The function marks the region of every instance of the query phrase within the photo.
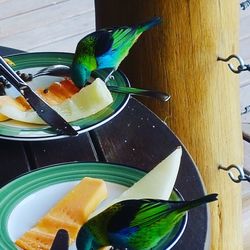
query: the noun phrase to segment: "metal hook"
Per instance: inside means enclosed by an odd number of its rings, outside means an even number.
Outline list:
[[[250,112],[250,105],[244,107],[244,111],[241,112],[241,115],[248,114],[246,113]]]
[[[250,182],[250,176],[245,174],[245,173],[242,167],[232,164],[233,165],[231,165],[227,167],[219,166],[218,169],[222,169],[223,170],[228,171],[230,172],[228,174],[232,181],[234,181],[236,183],[240,183],[242,181],[246,181]],[[232,169],[236,169],[239,173],[238,177],[235,177],[233,173],[229,171],[231,170]]]
[[[234,69],[234,66],[232,64],[228,64],[228,65],[232,72],[236,73],[237,74],[242,73],[240,72],[250,70],[250,65],[245,64],[243,59],[239,56],[234,54],[232,55],[231,55],[226,58],[218,57],[217,60],[220,61],[228,62],[229,60],[234,59],[238,60],[239,64],[240,65],[236,68],[238,69]]]
[[[241,9],[244,10],[248,7],[250,6],[250,0],[246,0],[248,1],[241,2],[240,5]]]

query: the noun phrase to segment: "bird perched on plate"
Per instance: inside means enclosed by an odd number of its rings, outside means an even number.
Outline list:
[[[131,27],[121,27],[110,29],[105,29],[99,30],[89,34],[79,41],[78,45],[77,45],[73,61],[71,68],[71,77],[75,84],[79,87],[84,86],[89,78],[92,71],[99,69],[110,68],[114,71],[118,68],[123,59],[128,55],[130,49],[137,40],[142,33],[160,23],[160,19],[161,18],[157,17],[145,23]]]
[[[111,206],[96,216],[91,219],[81,227],[77,237],[76,244],[78,250],[95,250],[101,247],[112,246],[119,249],[140,250],[144,250],[151,249],[156,246],[163,238],[171,240],[171,233],[174,228],[181,220],[185,214],[185,212],[192,208],[199,206],[203,204],[217,200],[217,194],[211,194],[192,201],[170,201],[149,199],[133,200],[127,200],[119,202]]]

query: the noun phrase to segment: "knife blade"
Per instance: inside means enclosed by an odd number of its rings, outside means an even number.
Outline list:
[[[78,134],[76,130],[65,120],[53,109],[34,92],[33,91],[15,72],[4,60],[0,55],[0,68],[3,74],[10,83],[23,95],[26,100],[35,111],[37,112],[38,116],[54,129],[56,130],[58,134],[74,135]]]

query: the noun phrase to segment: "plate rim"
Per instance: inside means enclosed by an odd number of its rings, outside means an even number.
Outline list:
[[[123,94],[123,99],[115,111],[110,114],[104,119],[85,128],[77,130],[78,134],[79,135],[92,130],[103,125],[111,120],[121,112],[126,106],[129,100],[131,95],[129,94]],[[17,136],[6,135],[0,134],[0,139],[10,140],[15,141],[44,141],[61,139],[65,138],[69,138],[69,136],[65,135],[58,135],[52,132],[53,133],[48,133],[47,135],[41,136],[31,136],[29,137],[25,136],[21,136],[15,137]],[[10,55],[4,56],[4,58],[10,58],[22,56],[30,56],[34,55],[38,57],[39,55],[44,56],[48,55],[56,57],[62,57],[73,56],[74,54],[75,53],[67,52],[24,52],[22,53],[18,53]],[[118,69],[117,72],[124,80],[127,86],[131,86],[129,81],[127,77],[122,71]],[[50,129],[49,125],[46,129]]]
[[[35,190],[32,186],[32,191],[20,196],[19,199],[15,202],[10,203],[12,207],[3,209],[5,203],[6,198],[0,201],[0,217],[3,217],[7,213],[8,216],[1,220],[0,224],[0,228],[5,227],[4,231],[1,229],[3,235],[8,236],[8,244],[12,244],[11,249],[18,249],[10,238],[8,233],[7,226],[9,217],[14,208],[23,200],[30,195],[40,190],[49,186],[61,183],[74,181],[78,181],[88,174],[81,173],[83,175],[76,178],[68,177],[64,175],[76,172],[78,176],[80,169],[75,170],[72,168],[85,168],[85,166],[88,171],[92,171],[92,167],[94,166],[96,171],[102,165],[102,169],[110,166],[109,173],[112,169],[123,170],[121,171],[116,171],[114,175],[118,178],[123,175],[122,179],[126,177],[122,174],[124,170],[125,171],[134,172],[132,173],[137,175],[127,175],[125,176],[130,177],[130,181],[135,182],[144,176],[147,172],[138,168],[129,166],[125,164],[114,163],[104,162],[77,162],[70,162],[55,164],[32,170],[32,171],[22,174],[12,180],[0,189],[0,199],[14,185],[14,187],[26,179],[29,179],[29,177],[37,177],[36,175],[42,174],[40,178],[48,176],[53,172],[60,175],[58,176],[64,179],[55,180],[52,178],[45,183],[46,184],[41,184],[38,179],[35,178],[34,183],[39,182],[38,186]],[[184,233],[187,224],[188,218],[188,212],[186,212],[180,224],[177,236],[172,239],[170,245],[165,249],[167,250],[171,249],[178,241]],[[184,200],[183,195],[174,187],[175,192]],[[130,186],[131,185],[122,184],[114,181],[114,183],[126,186]],[[96,173],[101,175],[101,167]],[[113,182],[101,177],[100,177],[106,181]],[[57,171],[61,168],[65,171]],[[12,195],[12,199],[16,197],[16,195]],[[66,182],[65,178],[70,178]],[[0,248],[3,243],[0,242]],[[27,187],[23,190],[26,191]],[[26,183],[26,187],[29,183]],[[140,178],[138,179],[138,174]],[[20,188],[22,189],[22,185]],[[6,247],[5,245],[2,247]]]

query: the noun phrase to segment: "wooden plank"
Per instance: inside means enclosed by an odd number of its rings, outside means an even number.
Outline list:
[[[240,103],[241,111],[243,111],[246,106],[250,105],[250,84],[246,86],[240,88]]]
[[[244,249],[246,250],[250,249],[250,242],[249,238],[250,232],[250,195],[250,187],[249,189],[250,184],[247,182],[242,184],[242,189],[243,207],[242,213],[243,223],[243,235]]]
[[[249,8],[248,11],[245,12],[248,12],[246,16],[243,17],[243,13],[241,13],[242,15],[240,17],[240,34],[239,39],[241,40],[250,35],[249,26],[250,21]]]
[[[35,142],[27,142],[28,146],[26,148],[27,153],[30,163],[32,169],[60,163],[76,161],[98,161],[97,156],[95,150],[88,134],[89,133],[85,133],[73,138],[69,138],[54,140]]]
[[[95,146],[103,153],[100,157],[104,161],[123,164],[149,171],[174,150],[177,146],[181,145],[180,141],[177,139],[164,123],[143,105],[131,98],[129,103],[121,113],[109,122],[91,132],[91,137],[94,138]],[[206,237],[207,227],[206,207],[201,207],[189,212],[189,219],[187,227],[183,235],[173,250],[194,249],[204,249]],[[193,199],[203,195],[203,189],[199,175],[190,157],[184,150],[180,169],[176,183],[176,186],[186,199]]]
[[[40,1],[26,0],[19,1],[13,0],[9,0],[7,1],[0,1],[1,6],[0,11],[0,20],[1,20],[15,16],[20,15],[39,9],[43,8],[47,8],[53,5],[57,5],[61,3],[61,2],[70,1],[68,0],[55,0],[57,1],[51,0],[38,0]]]
[[[244,168],[250,172],[250,143],[246,142],[244,142]],[[248,186],[249,188],[250,191],[250,186]],[[250,224],[249,225],[250,227]]]
[[[67,18],[55,23],[51,24],[49,30],[47,26],[42,26],[35,29],[31,31],[30,30],[15,34],[9,36],[1,39],[1,44],[4,45],[16,48],[19,48],[26,51],[37,51],[40,49],[41,52],[41,47],[46,47],[46,45],[55,43],[62,42],[66,39],[70,39],[75,36],[79,36],[82,35],[82,37],[87,34],[87,32],[93,31],[95,28],[95,19],[94,10],[91,10],[88,12]],[[78,41],[75,43],[71,43],[67,51],[74,51]],[[61,47],[57,47],[57,50],[63,51]],[[36,39],[33,38],[36,37]]]
[[[240,40],[240,50],[239,54],[241,55],[245,62],[249,62],[250,57],[250,53],[249,44],[250,38],[247,34],[247,36]]]
[[[242,72],[240,75],[240,87],[244,87],[250,85],[249,72]],[[248,64],[247,61],[244,63]]]
[[[74,53],[77,44],[80,40],[81,38],[95,30],[93,29],[92,29],[88,31],[84,31],[80,34],[75,35],[71,37],[66,38],[58,41],[43,45],[35,47],[31,49],[29,49],[29,52],[35,52],[39,51],[48,52],[54,51],[63,52],[67,52]]]
[[[0,168],[0,188],[14,178],[28,171],[30,168],[22,143],[22,142],[11,141],[0,139],[0,143],[1,147],[0,152],[0,157],[1,161]]]
[[[20,33],[28,31],[33,31],[33,30],[43,26],[50,27],[56,23],[60,23],[63,20],[78,15],[88,12],[94,9],[93,0],[84,0],[86,1],[78,0],[70,0],[72,1],[67,1],[57,5],[53,5],[47,8],[39,9],[20,15],[15,16],[9,19],[5,19],[0,22],[0,39],[14,34],[16,33]],[[36,37],[33,38],[36,40]]]
[[[245,109],[245,107],[250,105],[250,85],[240,88],[240,101],[241,111],[242,113]],[[242,115],[241,116],[242,126],[242,130],[250,136],[250,112],[247,113]]]
[[[243,226],[243,235],[244,249],[250,249],[250,242],[249,238],[250,232],[250,183],[248,182],[243,182],[242,185],[242,200],[243,208],[242,212]],[[249,171],[250,171],[250,143],[246,142],[244,142],[244,168]]]

